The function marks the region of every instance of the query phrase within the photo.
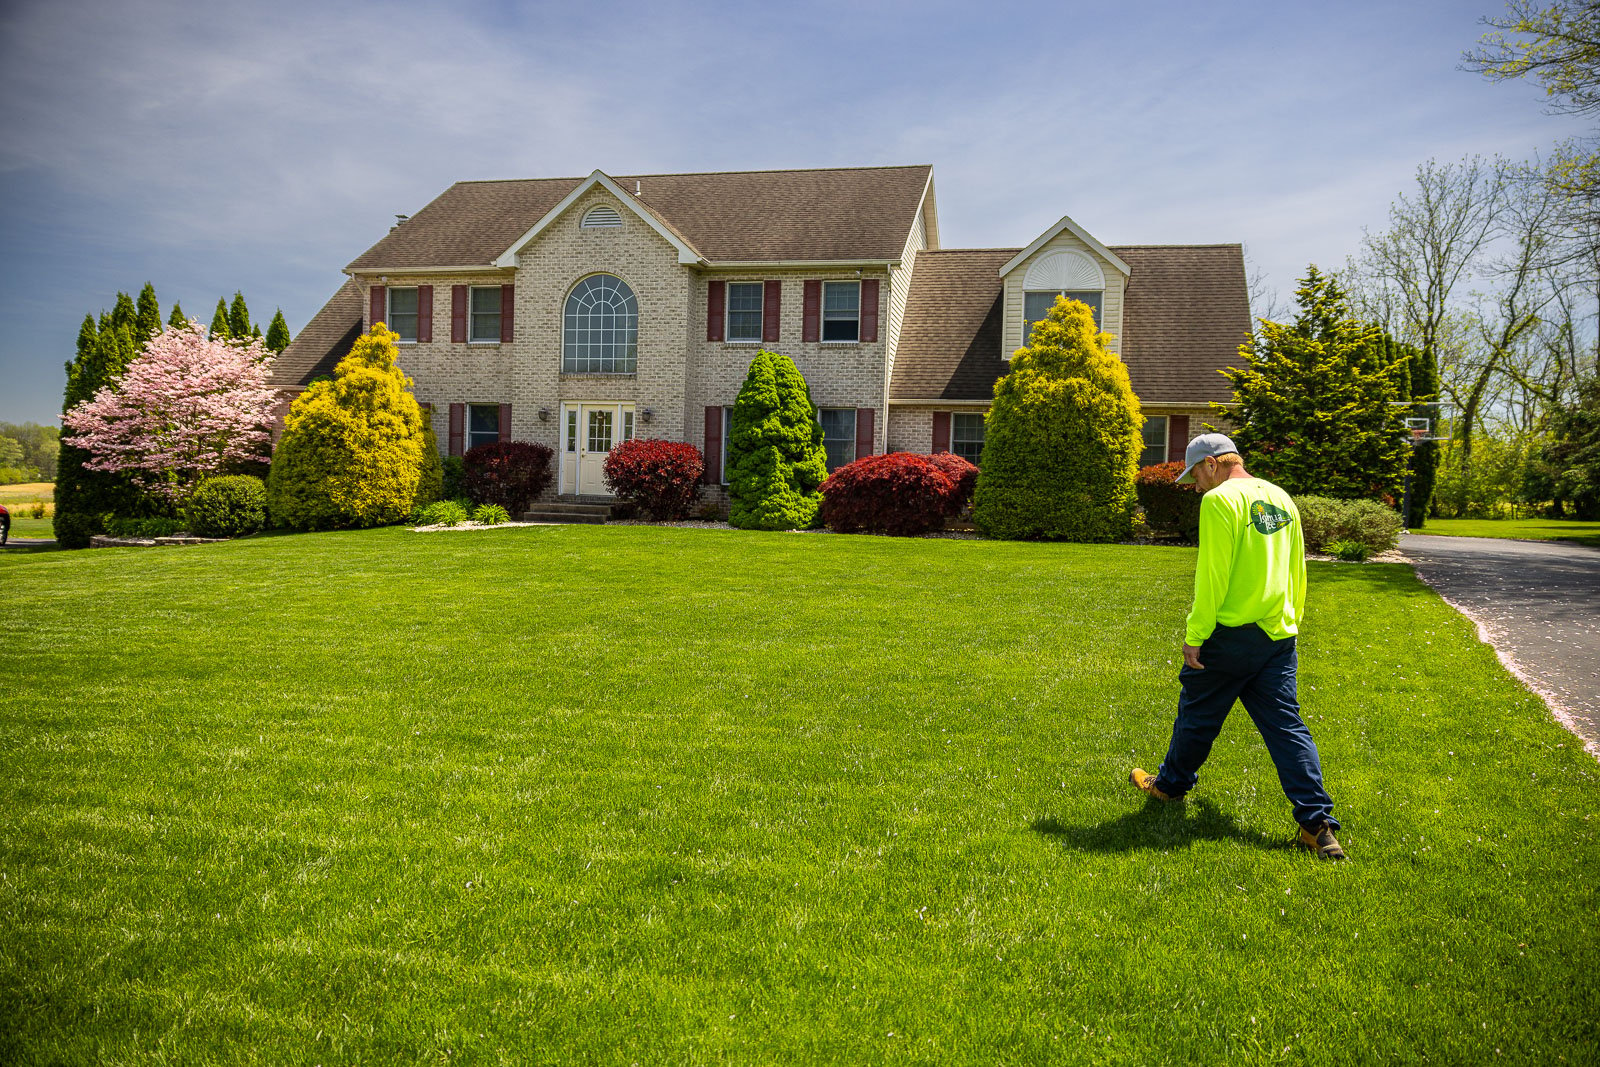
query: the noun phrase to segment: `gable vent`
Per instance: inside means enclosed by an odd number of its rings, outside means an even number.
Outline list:
[[[584,215],[580,224],[582,228],[620,228],[622,224],[621,216],[614,208],[607,206],[594,207]]]

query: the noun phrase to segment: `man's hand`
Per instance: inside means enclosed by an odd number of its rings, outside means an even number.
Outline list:
[[[1201,646],[1183,643],[1181,647],[1185,665],[1196,670],[1204,670],[1205,668],[1198,658],[1198,654]]]

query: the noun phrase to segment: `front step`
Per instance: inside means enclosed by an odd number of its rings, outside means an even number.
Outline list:
[[[535,505],[522,515],[522,521],[531,522],[602,524],[610,517],[611,504],[593,504],[562,502]]]

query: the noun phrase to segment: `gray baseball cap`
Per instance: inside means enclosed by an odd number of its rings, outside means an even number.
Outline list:
[[[1205,458],[1239,452],[1234,443],[1227,435],[1219,433],[1207,433],[1198,436],[1191,440],[1186,448],[1185,459],[1186,467],[1176,480],[1180,484],[1191,484],[1193,480],[1193,468]]]

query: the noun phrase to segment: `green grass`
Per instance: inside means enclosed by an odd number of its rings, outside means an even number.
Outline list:
[[[1354,860],[1321,864],[1290,847],[1289,809],[1247,716],[1235,713],[1186,805],[1149,804],[1124,781],[1131,761],[1155,767],[1169,733],[1194,550],[723,532],[642,527],[537,527],[421,536],[400,529],[244,540],[194,548],[0,556],[0,868],[0,1061],[19,1063],[1009,1062],[1594,1062],[1600,1019],[1600,780],[1595,763],[1407,567],[1313,564],[1301,691]]]
[[[6,505],[12,517],[11,536],[30,538],[50,538],[54,536],[51,515],[53,511],[53,483],[46,482],[0,485],[0,505]],[[27,514],[27,506],[39,501],[48,505],[45,516],[36,519]]]
[[[1521,519],[1445,519],[1429,518],[1424,527],[1411,532],[1432,535],[1544,540],[1567,540],[1600,548],[1600,522],[1535,518]]]

